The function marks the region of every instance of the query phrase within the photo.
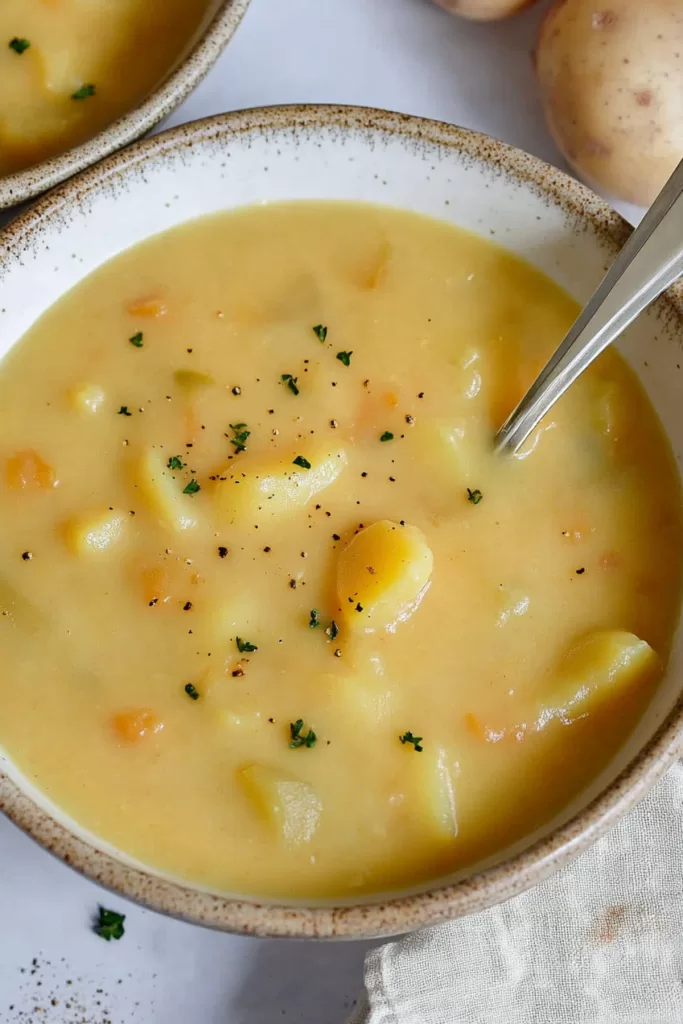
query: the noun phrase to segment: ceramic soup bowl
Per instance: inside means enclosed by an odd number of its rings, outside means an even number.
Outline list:
[[[0,209],[11,207],[45,191],[143,135],[175,109],[199,83],[212,67],[232,37],[249,5],[250,0],[213,0],[198,33],[187,41],[187,46],[166,78],[136,107],[86,141],[57,156],[45,160],[24,170],[0,178]]]
[[[356,108],[288,107],[229,114],[186,125],[134,145],[60,187],[19,218],[0,237],[0,356],[4,354],[45,309],[102,263],[133,244],[191,218],[247,203],[305,198],[375,201],[432,215],[492,238],[545,271],[582,303],[586,301],[630,232],[625,222],[585,187],[532,157],[471,131],[406,116]],[[479,910],[527,889],[576,857],[640,800],[679,754],[683,732],[683,644],[679,640],[656,698],[621,753],[579,798],[539,832],[467,872],[427,883],[420,890],[340,905],[281,905],[204,891],[150,870],[90,835],[56,808],[0,752],[0,809],[46,848],[94,880],[148,906],[193,921],[236,932],[278,936],[359,937],[397,933]],[[683,293],[671,290],[627,332],[623,348],[654,402],[677,455],[683,454],[683,419],[679,405],[683,378]]]

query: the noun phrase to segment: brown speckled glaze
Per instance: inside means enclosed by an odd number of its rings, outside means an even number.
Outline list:
[[[683,735],[683,700],[679,686],[677,703],[613,782],[569,821],[503,862],[453,882],[429,884],[422,892],[352,905],[285,906],[211,894],[137,868],[77,836],[38,805],[7,775],[0,773],[0,808],[46,849],[97,882],[147,906],[187,920],[237,933],[322,938],[355,938],[396,934],[481,910],[527,889],[573,859],[604,833],[650,789],[680,753]],[[379,146],[389,137],[424,158],[425,187],[429,187],[429,163],[436,158],[467,164],[503,180],[516,194],[533,193],[547,209],[562,212],[565,236],[592,235],[607,257],[617,253],[631,229],[616,213],[582,185],[541,161],[482,135],[448,125],[380,111],[339,107],[284,107],[228,114],[190,124],[141,142],[93,168],[42,199],[0,235],[0,280],[9,261],[27,259],[36,248],[47,246],[64,215],[82,216],[90,197],[105,189],[117,196],[132,186],[136,174],[151,174],[153,166],[184,156],[191,159],[198,146],[208,147],[212,160],[222,161],[234,147],[265,139],[270,144],[286,138],[289,146],[316,139],[323,129],[325,147],[343,146],[345,140],[361,137]],[[657,331],[683,337],[683,290],[671,289],[656,305]]]
[[[0,178],[0,210],[20,203],[49,189],[140,137],[173,111],[197,85],[212,67],[232,37],[249,5],[250,0],[221,0],[218,8],[214,5],[213,16],[195,44],[166,79],[135,109],[130,111],[92,138],[66,152],[21,171]]]

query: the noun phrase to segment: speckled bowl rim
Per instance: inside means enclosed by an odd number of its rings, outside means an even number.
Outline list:
[[[435,884],[426,891],[369,904],[336,906],[288,906],[213,895],[132,867],[78,838],[30,799],[10,778],[0,772],[0,810],[45,848],[94,881],[145,906],[188,921],[236,933],[262,936],[352,939],[398,934],[481,910],[523,892],[575,858],[614,825],[653,786],[680,755],[683,744],[683,694],[651,739],[598,798],[551,834],[503,862],[452,884]],[[617,213],[580,183],[536,158],[474,131],[417,117],[364,108],[329,106],[285,106],[222,114],[187,124],[135,144],[59,187],[10,224],[0,238],[8,252],[21,248],[41,233],[50,214],[69,204],[77,207],[86,194],[138,164],[209,139],[227,145],[236,137],[278,131],[305,132],[326,128],[396,135],[453,149],[466,158],[529,189],[563,212],[578,230],[592,229],[616,255],[632,229]],[[683,289],[674,287],[659,300],[658,315],[683,330]]]
[[[199,83],[213,66],[236,31],[249,5],[252,0],[224,0],[195,45],[172,73],[137,106],[87,141],[63,153],[18,172],[0,178],[0,210],[14,206],[44,192],[142,136],[177,107]]]

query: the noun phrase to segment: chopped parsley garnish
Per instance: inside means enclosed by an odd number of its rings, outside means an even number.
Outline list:
[[[313,331],[321,343],[324,343],[326,339],[328,331],[327,327],[321,324],[319,324],[313,327]]]
[[[249,653],[257,651],[258,647],[252,643],[241,638],[236,636],[236,642],[237,648],[240,653]]]
[[[131,416],[132,414],[129,410],[127,406],[123,405],[119,408],[118,414],[126,416]]]
[[[191,683],[187,683],[184,688],[185,693],[193,700],[198,700],[200,695],[195,686]]]
[[[380,436],[379,440],[382,442],[386,442],[391,440],[394,438],[394,434],[390,431],[386,431]]]
[[[415,736],[409,731],[408,731],[399,737],[401,744],[413,744],[414,748],[416,752],[422,752],[423,748],[421,745],[423,738]]]
[[[303,719],[299,719],[294,723],[290,723],[290,748],[295,749],[303,747],[310,748],[314,746],[317,740],[315,732],[309,727],[307,734],[302,733],[304,725]]]
[[[129,338],[129,342],[135,347],[140,348],[143,346],[143,332],[139,330],[136,334]]]
[[[320,615],[318,609],[311,609],[310,614],[309,627],[313,628],[317,627],[320,623]]]
[[[299,390],[297,384],[298,378],[294,377],[290,373],[286,373],[281,375],[282,382],[287,384],[287,385],[294,395],[299,395]]]
[[[71,95],[71,99],[80,101],[94,96],[96,91],[94,84],[90,83],[84,85]]]
[[[329,626],[325,630],[326,635],[331,639],[329,640],[335,640],[339,633],[339,628],[336,622],[332,620]]]
[[[19,55],[23,54],[31,45],[29,39],[14,37],[9,43],[9,48]]]
[[[200,486],[194,478],[184,487],[183,492],[185,494],[194,495],[200,490]]]
[[[184,468],[184,464],[179,456],[173,456],[169,458],[167,465],[169,469],[175,470],[179,470]]]
[[[99,906],[99,917],[94,926],[95,933],[107,941],[116,940],[121,939],[124,934],[124,927],[125,915],[103,908],[105,907]]]
[[[246,444],[251,432],[247,429],[247,424],[243,423],[239,423],[237,424],[229,424],[230,428],[233,432],[234,436],[230,439],[230,443],[234,445],[236,454],[246,450]]]
[[[307,459],[302,456],[297,456],[293,461],[293,465],[299,466],[304,469],[311,469],[311,463]]]
[[[341,361],[344,365],[348,367],[350,365],[351,357],[353,353],[352,351],[341,351],[337,353],[336,358]]]
[[[481,490],[477,489],[473,490],[467,487],[468,500],[475,505],[481,502],[483,496]]]

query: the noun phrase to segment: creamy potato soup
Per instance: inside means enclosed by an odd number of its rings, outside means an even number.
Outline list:
[[[559,403],[518,458],[494,456],[491,437],[573,320],[577,306],[549,278],[486,240],[414,214],[356,204],[308,202],[248,208],[192,222],[125,252],[90,276],[42,317],[4,361],[0,373],[0,741],[11,758],[48,797],[95,834],[158,870],[214,889],[283,898],[343,898],[411,886],[493,856],[548,822],[609,763],[646,707],[665,665],[679,610],[681,523],[678,475],[661,426],[634,374],[615,352],[608,352]]]
[[[17,171],[80,144],[139,103],[165,77],[190,44],[207,15],[216,6],[213,0],[72,0],[0,0],[0,176]]]

